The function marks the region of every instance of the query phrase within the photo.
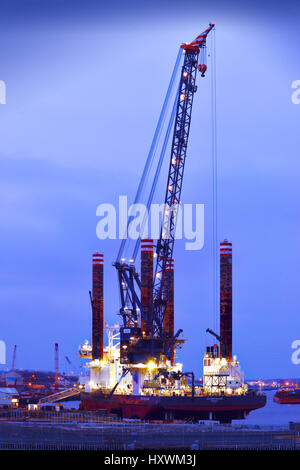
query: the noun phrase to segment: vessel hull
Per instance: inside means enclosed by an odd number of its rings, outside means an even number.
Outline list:
[[[273,397],[273,401],[278,403],[281,404],[300,404],[300,392],[296,391],[298,392],[292,391],[293,392],[283,391],[279,391],[281,392],[277,392]]]
[[[96,393],[83,393],[81,396],[81,405],[84,410],[88,411],[105,410],[109,413],[115,414],[120,417],[130,419],[157,420],[217,420],[221,422],[229,422],[233,419],[243,419],[253,410],[263,407],[266,403],[266,397],[262,394],[226,396],[168,397],[162,397],[123,395],[116,395],[109,397]]]

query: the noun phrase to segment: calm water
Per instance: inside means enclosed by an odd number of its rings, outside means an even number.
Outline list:
[[[70,401],[60,402],[63,403],[66,409],[69,410],[72,408],[77,409],[79,409],[80,401],[76,401],[78,400],[74,401]]]
[[[273,401],[273,391],[267,391],[265,393],[267,397],[267,402],[265,407],[251,412],[244,422],[244,424],[259,425],[288,425],[289,421],[300,422],[300,404],[288,405],[282,405],[277,403]],[[233,421],[237,423],[242,423],[242,421]]]
[[[252,411],[246,419],[247,420],[234,420],[234,423],[248,424],[255,425],[288,425],[289,421],[300,422],[300,404],[288,405],[281,405],[277,403],[273,402],[273,391],[266,391],[267,398],[267,402],[265,407],[256,411]],[[67,409],[73,408],[77,408],[78,409],[80,401],[72,401],[70,402],[63,402]]]

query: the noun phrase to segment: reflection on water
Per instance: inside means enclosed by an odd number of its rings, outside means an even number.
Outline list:
[[[72,408],[77,410],[79,409],[80,401],[76,400],[74,401],[66,401],[62,402],[67,410],[71,410]]]
[[[300,404],[287,405],[279,404],[273,401],[273,391],[267,391],[266,394],[267,398],[267,402],[265,407],[258,410],[252,411],[247,418],[243,421],[233,421],[236,423],[241,423],[255,425],[288,425],[289,421],[300,422]]]

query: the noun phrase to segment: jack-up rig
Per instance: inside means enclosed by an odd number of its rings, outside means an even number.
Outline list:
[[[123,255],[127,239],[123,239],[114,266],[117,271],[121,303],[120,312],[123,324],[110,327],[104,322],[103,309],[103,275],[104,255],[96,252],[93,256],[93,287],[90,296],[92,311],[92,346],[87,342],[79,346],[79,356],[90,360],[86,365],[87,373],[81,398],[82,408],[89,410],[105,409],[126,418],[170,420],[179,419],[211,419],[227,422],[245,417],[251,410],[265,406],[266,399],[264,395],[248,390],[238,361],[232,355],[232,245],[226,240],[220,245],[220,336],[209,329],[208,330],[220,343],[207,348],[203,362],[203,387],[195,386],[194,372],[183,372],[182,364],[175,362],[175,350],[183,346],[182,329],[174,333],[174,260],[173,256],[178,208],[181,203],[181,195],[191,121],[194,94],[197,90],[196,77],[198,70],[203,78],[207,70],[206,59],[206,38],[215,26],[211,25],[191,43],[181,45],[166,97],[136,197],[137,203],[149,168],[168,104],[183,52],[183,63],[180,73],[179,84],[164,142],[146,207],[150,207],[170,133],[173,128],[169,165],[160,235],[155,247],[152,239],[137,240],[132,257],[127,263]],[[134,261],[137,256],[141,241],[141,269],[139,275]],[[103,348],[103,338],[104,328],[108,335],[108,346]]]

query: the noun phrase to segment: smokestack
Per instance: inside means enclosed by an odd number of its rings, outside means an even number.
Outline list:
[[[168,293],[167,304],[164,317],[163,326],[164,330],[170,337],[174,337],[174,259],[170,259],[172,260],[167,260],[166,264],[165,275],[165,280],[169,286]],[[174,365],[174,358],[175,352],[173,347],[171,359],[171,364]]]
[[[103,358],[103,267],[104,259],[103,254],[96,253],[93,254],[92,279],[92,302],[93,306],[92,317],[92,356],[93,360],[97,359],[102,360]]]
[[[224,340],[226,351],[224,351],[224,347],[221,343],[221,357],[226,357],[227,361],[232,361],[232,243],[229,243],[226,238],[224,241],[220,243],[220,337]]]
[[[153,239],[142,239],[141,242],[141,303],[144,310],[148,318],[151,316],[152,306],[152,300],[153,278]],[[141,316],[141,330],[147,333],[146,328],[146,324],[145,320]]]

